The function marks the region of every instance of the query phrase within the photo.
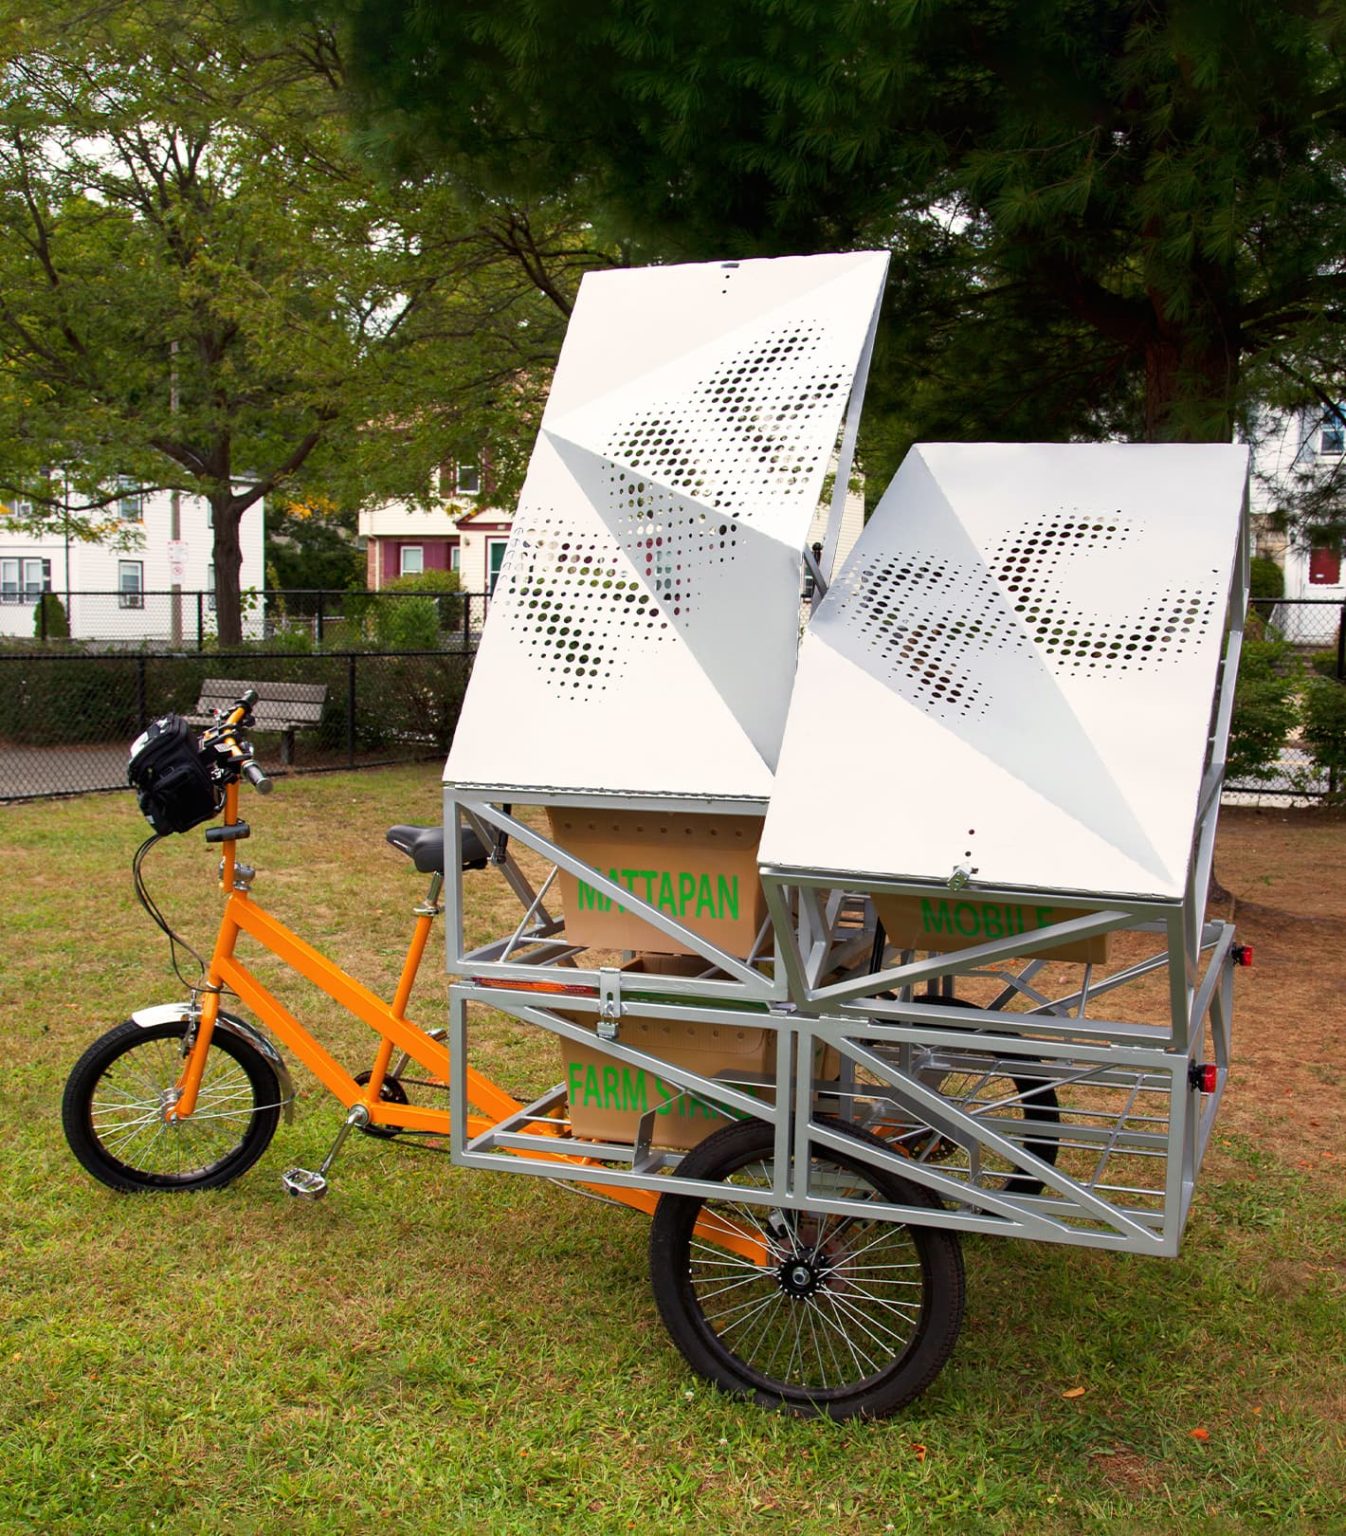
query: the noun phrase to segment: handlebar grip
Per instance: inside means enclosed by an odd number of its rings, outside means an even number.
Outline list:
[[[265,795],[271,793],[274,787],[273,781],[267,777],[259,766],[252,760],[243,765],[242,772],[254,786],[260,794]]]
[[[254,688],[248,688],[243,693],[237,702],[250,710],[258,701],[259,697],[259,692]]]

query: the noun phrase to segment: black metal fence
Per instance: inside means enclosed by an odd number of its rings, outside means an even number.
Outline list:
[[[471,652],[441,649],[392,653],[349,650],[304,655],[252,648],[237,653],[134,651],[0,653],[0,802],[124,787],[129,744],[150,719],[169,711],[194,715],[206,678],[321,684],[326,690],[319,723],[294,732],[294,768],[300,770],[369,766],[445,756],[453,733],[471,665]],[[279,733],[253,733],[253,743],[268,772],[280,767],[281,739]]]
[[[104,636],[102,645],[39,634],[0,639],[0,801],[124,787],[127,746],[151,718],[170,710],[193,715],[206,678],[317,683],[326,689],[320,723],[295,732],[295,769],[367,766],[443,756],[451,740],[488,599],[485,594],[453,594],[429,598],[399,594],[291,592],[268,594],[245,620],[257,638],[235,653],[214,650],[214,628],[206,623],[205,594],[136,593],[155,608],[122,609],[115,593],[80,594],[101,601],[102,628],[112,628],[111,614],[131,614],[154,622]],[[1265,795],[1318,796],[1341,791],[1337,770],[1316,756],[1304,732],[1302,703],[1317,676],[1346,684],[1346,605],[1336,598],[1254,602],[1241,680],[1255,664],[1273,667],[1290,705],[1256,772],[1230,778],[1227,790]],[[264,766],[278,768],[281,738],[260,733],[255,742]],[[172,632],[185,615],[192,619],[180,647],[171,645]]]
[[[490,599],[487,593],[416,594],[390,591],[280,590],[246,592],[243,597],[242,634],[248,643],[272,642],[287,650],[348,650],[371,646],[386,650],[430,648],[472,650],[483,626]],[[216,644],[218,632],[216,596],[212,590],[55,591],[43,602],[35,592],[0,593],[0,647],[35,644],[44,648],[89,645],[207,650]]]

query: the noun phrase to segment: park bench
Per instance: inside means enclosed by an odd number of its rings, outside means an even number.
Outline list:
[[[297,728],[317,726],[320,722],[327,692],[327,685],[271,681],[254,681],[220,678],[207,678],[203,682],[195,713],[187,717],[190,723],[197,725],[213,724],[213,710],[229,710],[248,688],[256,689],[258,699],[252,710],[255,732],[278,732],[281,736],[281,764],[289,767],[294,761],[294,733]]]

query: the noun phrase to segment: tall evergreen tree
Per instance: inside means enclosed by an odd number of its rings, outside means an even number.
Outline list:
[[[877,380],[901,410],[891,430],[1055,437],[1122,426],[1146,438],[1227,439],[1250,395],[1266,390],[1267,371],[1320,359],[1325,332],[1335,337],[1345,283],[1346,9],[1338,0],[843,0],[687,0],[655,7],[638,0],[466,0],[442,8],[407,0],[273,0],[286,11],[330,15],[344,29],[371,134],[405,157],[428,153],[478,185],[519,190],[574,188],[669,254],[773,252],[883,243],[897,248],[891,325]]]

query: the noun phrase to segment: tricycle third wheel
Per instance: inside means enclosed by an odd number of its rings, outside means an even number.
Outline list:
[[[723,1196],[663,1195],[656,1208],[650,1238],[651,1286],[664,1323],[689,1364],[716,1386],[767,1406],[840,1419],[890,1414],[925,1391],[949,1357],[960,1329],[966,1285],[957,1234],[878,1215],[814,1213],[742,1199],[740,1191],[772,1188],[775,1142],[770,1125],[754,1119],[733,1124],[711,1135],[680,1162],[678,1176],[725,1184]],[[939,1209],[934,1196],[903,1178],[829,1147],[812,1147],[810,1186],[830,1200]],[[874,1148],[890,1150],[868,1133],[828,1119],[827,1127]]]

